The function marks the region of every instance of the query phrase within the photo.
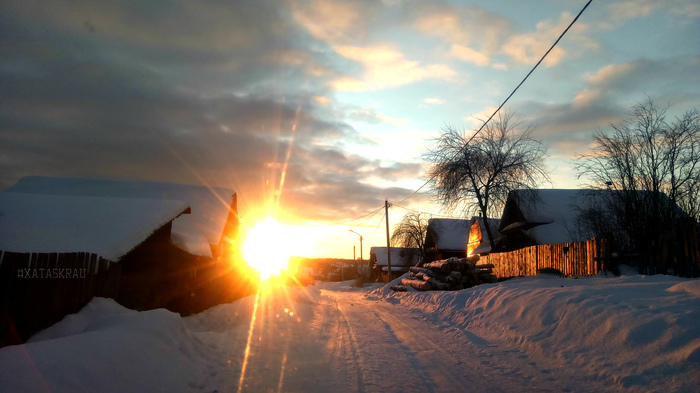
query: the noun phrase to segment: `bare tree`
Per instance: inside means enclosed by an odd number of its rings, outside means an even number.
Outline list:
[[[419,250],[418,255],[424,262],[425,259],[425,248],[424,244],[427,231],[428,223],[429,218],[426,213],[413,212],[409,212],[394,226],[393,233],[391,237],[391,246],[396,247],[411,248]]]
[[[628,120],[618,125],[612,125],[609,132],[600,131],[595,135],[593,151],[578,157],[576,167],[580,177],[590,180],[589,189],[610,189],[607,206],[612,212],[622,233],[618,237],[624,239],[628,249],[640,255],[639,267],[646,272],[653,270],[665,273],[673,256],[672,249],[679,247],[675,239],[683,220],[689,216],[697,220],[700,210],[700,117],[696,108],[669,122],[666,118],[668,107],[659,107],[648,97],[644,102],[634,104]]]
[[[532,136],[534,128],[529,125],[522,130],[522,122],[514,120],[512,112],[503,111],[479,132],[462,133],[449,126],[444,128],[441,135],[426,155],[426,159],[432,163],[427,175],[434,177],[433,188],[440,202],[452,209],[460,208],[473,215],[477,212],[484,217],[495,217],[499,215],[510,191],[517,189],[528,189],[536,187],[542,180],[549,181],[548,175],[544,165],[546,147]],[[485,226],[492,248],[495,249],[493,230],[485,219]]]

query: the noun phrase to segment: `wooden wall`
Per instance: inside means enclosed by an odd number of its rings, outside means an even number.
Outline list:
[[[59,321],[67,314],[78,312],[94,296],[113,297],[117,294],[121,266],[89,253],[16,253],[0,251],[0,347],[24,342],[33,334]]]
[[[494,272],[498,277],[528,276],[537,274],[538,269],[545,268],[555,268],[568,276],[597,274],[600,269],[605,268],[604,263],[610,258],[606,240],[594,238],[586,241],[546,245],[536,245],[509,252],[499,253],[494,253],[481,257],[479,264],[491,263],[495,265]]]

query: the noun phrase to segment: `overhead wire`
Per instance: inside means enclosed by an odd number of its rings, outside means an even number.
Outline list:
[[[523,84],[554,48],[584,12],[593,0],[589,0],[572,21],[535,65],[508,96],[491,115],[471,137],[467,143],[446,162],[449,163],[453,161],[466,147],[473,139],[503,107],[508,101]],[[402,202],[414,196],[419,191],[432,181],[437,176],[436,174],[431,177],[417,189],[398,203]]]
[[[362,215],[356,218],[327,224],[315,225],[307,225],[314,228],[315,228],[340,225],[355,221],[356,221],[367,216],[372,216],[378,212],[380,210],[384,208],[384,206],[381,206],[375,210]]]
[[[333,242],[334,242],[340,238],[348,233],[350,231],[345,231],[336,237],[316,247],[318,248],[322,248]],[[353,227],[351,228],[354,229],[365,223],[367,221],[371,219],[378,212],[385,207],[383,207],[382,205],[382,207],[372,212],[371,211],[372,215]],[[385,217],[382,217],[381,221],[380,219],[380,225],[384,218]]]

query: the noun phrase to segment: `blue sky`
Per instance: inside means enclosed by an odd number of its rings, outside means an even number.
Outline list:
[[[263,220],[274,191],[265,182],[279,184],[281,168],[287,163],[277,219],[301,227],[351,219],[380,207],[385,199],[398,201],[425,182],[422,155],[444,125],[470,130],[500,104],[584,5],[586,1],[327,1],[186,1],[175,0],[141,4],[116,1],[7,1],[0,6],[0,190],[28,175],[103,177],[208,184],[237,190],[241,215],[250,223]],[[649,96],[661,105],[672,104],[670,114],[700,107],[700,3],[688,0],[646,1],[596,1],[507,105],[518,118],[536,127],[535,135],[547,144],[552,183],[542,187],[573,188],[579,184],[570,159],[589,150],[593,132],[624,119],[631,104]],[[309,231],[314,256],[349,256],[357,237],[347,231],[350,227],[367,234],[369,244],[381,245],[383,230],[376,230],[381,213],[361,225],[356,222]],[[437,214],[459,214],[443,211],[423,192],[403,203],[407,207]],[[393,208],[390,222],[398,220],[404,210]]]

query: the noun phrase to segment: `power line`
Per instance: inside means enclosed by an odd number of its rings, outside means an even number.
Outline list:
[[[529,72],[510,94],[481,126],[460,150],[447,161],[448,164],[457,157],[464,149],[467,145],[488,123],[502,108],[515,93],[524,83],[564,36],[579,18],[593,0],[589,0],[568,26]],[[433,175],[421,186],[399,202],[402,202],[412,197],[434,179],[438,175]]]
[[[372,216],[382,209],[384,207],[382,206],[377,209],[373,211],[367,213],[363,215],[353,219],[327,224],[317,225],[308,225],[311,227],[316,228],[320,227],[333,226],[345,224],[351,222],[356,221],[367,216]]]
[[[439,218],[458,219],[462,219],[462,217],[457,217],[444,215],[436,214],[429,212],[415,210],[404,206],[399,205],[395,203],[394,202],[393,206],[398,207],[407,211],[419,214],[425,214],[430,216],[430,218]]]
[[[345,231],[336,237],[324,243],[319,246],[317,246],[317,248],[321,248],[325,247],[329,244],[334,242],[349,232]],[[354,229],[358,227],[363,224],[370,219],[378,212],[385,207],[383,207],[383,206],[373,212],[371,216],[361,222],[353,227],[352,228]],[[380,225],[383,220],[383,216],[381,221],[380,219]],[[376,228],[375,231],[376,233]]]
[[[380,221],[377,225],[375,229],[372,233],[367,239],[368,240],[372,238],[376,233],[378,229],[379,228],[386,217],[386,213],[385,213]]]

